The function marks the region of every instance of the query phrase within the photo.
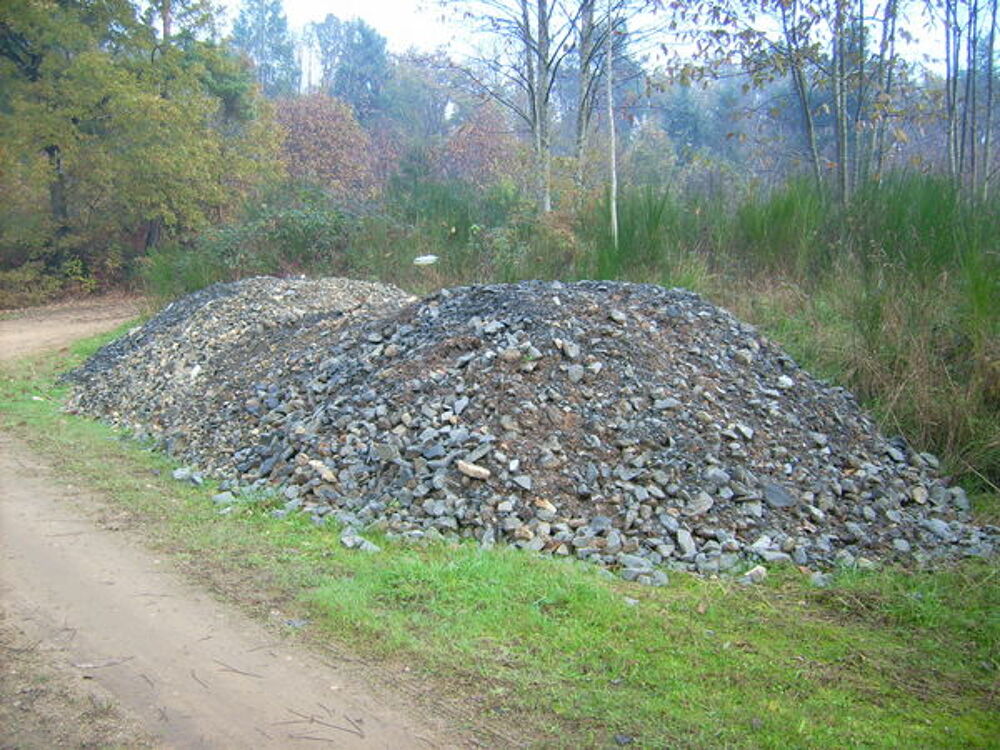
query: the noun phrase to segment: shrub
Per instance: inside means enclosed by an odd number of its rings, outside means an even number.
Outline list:
[[[41,304],[51,300],[63,292],[67,285],[66,278],[50,271],[41,261],[31,261],[13,269],[0,271],[0,309],[13,309]]]

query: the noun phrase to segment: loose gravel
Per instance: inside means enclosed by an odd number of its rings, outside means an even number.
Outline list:
[[[1000,529],[971,525],[966,493],[939,477],[937,458],[881,434],[848,391],[816,380],[756,330],[690,292],[647,285],[605,282],[537,282],[447,289],[418,301],[389,285],[336,279],[314,281],[261,278],[214,286],[176,302],[143,326],[104,348],[70,377],[75,387],[69,406],[151,438],[189,468],[180,479],[210,475],[221,479],[221,508],[266,490],[281,499],[275,514],[308,513],[318,525],[334,518],[345,527],[344,544],[374,552],[359,533],[373,526],[410,539],[461,537],[594,561],[642,583],[665,584],[665,569],[737,573],[757,565],[789,562],[813,569],[891,561],[922,563],[995,553]]]

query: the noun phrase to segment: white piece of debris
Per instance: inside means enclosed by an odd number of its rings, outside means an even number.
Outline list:
[[[456,465],[461,473],[473,479],[484,480],[491,476],[491,472],[487,469],[476,464],[471,463],[461,460],[457,460]]]
[[[438,256],[433,254],[429,254],[423,255],[414,258],[413,263],[414,265],[421,266],[432,265],[438,261]]]

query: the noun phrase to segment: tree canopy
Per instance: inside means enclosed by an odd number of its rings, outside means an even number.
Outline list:
[[[295,54],[295,45],[289,31],[281,0],[244,0],[231,33],[233,46],[245,54],[252,62],[256,79],[267,97],[287,96],[298,92],[301,73]]]
[[[162,232],[181,234],[220,218],[275,165],[277,136],[257,99],[246,70],[224,46],[198,36],[198,28],[188,28],[166,41],[124,0],[48,3],[33,0],[11,0],[0,9],[0,77],[6,82],[0,102],[0,233],[4,254],[18,258],[39,257],[50,263],[80,267],[101,265],[92,272],[113,275],[124,260],[158,239]]]

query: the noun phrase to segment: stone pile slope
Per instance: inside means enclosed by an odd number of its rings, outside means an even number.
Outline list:
[[[258,420],[254,410],[229,408],[235,397],[252,390],[264,376],[282,377],[275,369],[289,352],[301,353],[305,348],[319,346],[341,327],[380,316],[413,302],[414,298],[391,285],[343,279],[289,280],[264,277],[211,286],[172,303],[142,326],[107,345],[67,378],[76,384],[69,408],[97,415],[134,432],[140,438],[155,438],[161,447],[181,459],[206,464],[226,445],[242,445]]]
[[[816,381],[752,328],[693,294],[649,285],[588,282],[569,284],[536,282],[450,289],[411,304],[395,288],[344,281],[296,282],[256,279],[186,299],[78,371],[73,407],[157,437],[179,458],[224,479],[229,487],[278,487],[289,511],[306,511],[319,523],[330,516],[354,528],[376,525],[403,536],[455,535],[587,559],[621,569],[626,577],[653,583],[663,578],[656,565],[710,572],[738,569],[761,560],[818,567],[865,558],[909,561],[992,553],[999,530],[969,525],[967,498],[936,477],[937,460],[882,437],[848,392]],[[326,310],[323,283],[340,289]]]

